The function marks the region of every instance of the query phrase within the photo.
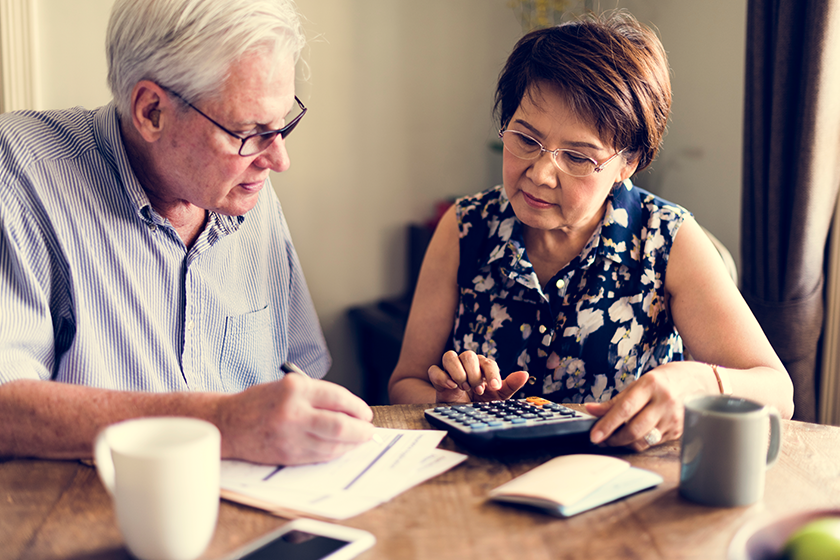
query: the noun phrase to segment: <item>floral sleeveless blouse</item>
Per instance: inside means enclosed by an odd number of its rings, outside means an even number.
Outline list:
[[[642,374],[663,363],[683,359],[683,344],[668,311],[664,281],[669,254],[676,232],[690,212],[626,182],[609,196],[603,221],[579,255],[552,278],[543,291],[525,251],[522,223],[517,219],[502,186],[456,201],[456,212],[460,234],[460,261],[458,275],[460,298],[451,344],[456,352],[471,350],[497,360],[503,377],[518,369],[530,372],[530,379],[517,396],[541,395],[558,402],[607,401]]]

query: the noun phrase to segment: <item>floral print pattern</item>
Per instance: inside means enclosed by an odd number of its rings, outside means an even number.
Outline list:
[[[558,402],[607,401],[642,374],[663,363],[683,359],[683,344],[670,316],[665,297],[664,280],[670,249],[678,229],[689,212],[627,182],[613,190],[607,202],[604,220],[579,255],[548,282],[544,291],[526,254],[522,223],[517,219],[501,186],[456,201],[456,212],[460,233],[460,262],[458,274],[460,300],[451,343],[456,352],[470,350],[496,359],[503,375],[522,369],[531,375],[520,396],[541,395]]]

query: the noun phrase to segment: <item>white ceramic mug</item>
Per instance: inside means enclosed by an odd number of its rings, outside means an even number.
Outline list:
[[[696,502],[717,507],[745,506],[759,501],[763,496],[766,470],[776,462],[781,448],[781,428],[780,415],[775,408],[746,399],[722,395],[694,397],[685,402],[684,430],[681,445],[680,495]]]
[[[213,424],[199,419],[175,417],[151,417],[125,421],[106,427],[97,437],[94,448],[97,471],[105,487],[114,499],[117,520],[128,550],[140,560],[191,560],[199,556],[207,547],[214,533],[219,512],[221,441],[220,431]]]

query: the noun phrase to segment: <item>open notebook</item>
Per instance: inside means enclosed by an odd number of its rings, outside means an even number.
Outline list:
[[[656,473],[635,467],[625,460],[604,455],[576,454],[557,457],[490,491],[490,498],[497,501],[528,505],[558,516],[568,517],[617,500],[643,490],[655,487],[664,480]]]

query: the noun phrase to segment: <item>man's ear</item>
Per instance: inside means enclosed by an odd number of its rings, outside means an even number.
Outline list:
[[[160,86],[149,80],[142,80],[136,84],[132,92],[130,108],[133,126],[146,142],[156,142],[160,137],[166,121],[166,116],[171,115],[173,107],[168,96]]]

